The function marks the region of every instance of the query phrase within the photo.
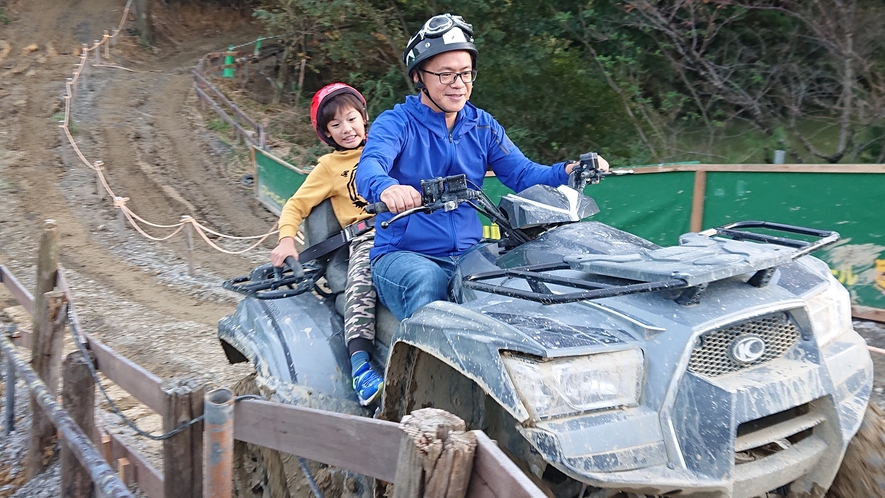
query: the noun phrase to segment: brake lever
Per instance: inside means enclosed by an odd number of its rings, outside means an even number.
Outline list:
[[[391,223],[410,215],[419,212],[429,213],[432,211],[428,206],[422,205],[401,212],[396,215],[390,219],[382,222],[380,226],[384,229],[387,229]]]

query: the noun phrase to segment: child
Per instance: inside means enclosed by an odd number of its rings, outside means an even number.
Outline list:
[[[274,266],[282,266],[287,256],[299,257],[293,240],[300,225],[313,208],[326,199],[331,199],[333,210],[342,227],[371,217],[365,211],[366,201],[355,192],[354,175],[365,142],[368,119],[365,99],[357,90],[343,83],[334,83],[321,88],[313,98],[311,106],[311,121],[320,139],[337,150],[319,158],[317,165],[294,195],[285,203],[279,223],[279,244],[271,253],[271,261]],[[376,294],[370,274],[369,252],[374,243],[374,229],[351,239],[345,299],[345,333],[352,366],[353,385],[360,402],[364,406],[374,402],[382,391],[383,377],[372,368],[369,361],[374,339]]]

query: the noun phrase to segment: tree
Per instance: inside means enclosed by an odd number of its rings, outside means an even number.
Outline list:
[[[874,128],[885,119],[884,98],[883,41],[877,34],[883,24],[882,8],[861,0],[824,0],[809,2],[797,0],[733,1],[725,0],[664,2],[649,0],[626,0],[624,24],[649,35],[682,83],[682,89],[703,121],[709,125],[714,111],[728,119],[743,119],[791,152],[796,160],[801,159],[797,152],[802,147],[814,157],[836,163],[848,154],[853,162],[873,144],[884,139]],[[834,123],[838,125],[838,142],[827,150],[815,144],[818,129],[807,127],[810,122]]]

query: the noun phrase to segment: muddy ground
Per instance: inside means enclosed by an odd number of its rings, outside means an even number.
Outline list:
[[[95,194],[93,173],[73,159],[67,168],[61,161],[58,123],[65,78],[70,77],[78,47],[100,37],[103,30],[119,24],[124,0],[0,0],[7,23],[0,27],[0,81],[0,263],[8,267],[27,287],[33,290],[38,243],[45,219],[56,220],[60,234],[60,259],[73,292],[77,312],[84,328],[115,350],[164,379],[201,378],[211,386],[231,385],[250,370],[245,366],[229,366],[215,338],[216,322],[234,308],[237,298],[219,288],[219,281],[242,274],[267,259],[270,245],[241,255],[222,254],[197,239],[195,246],[196,276],[188,276],[183,239],[179,236],[157,243],[129,229],[122,241],[118,239],[112,201]],[[141,46],[133,36],[123,36],[104,64],[119,67],[91,67],[73,109],[75,139],[89,161],[102,160],[114,194],[129,197],[128,206],[137,214],[157,224],[171,225],[187,214],[219,232],[236,236],[265,234],[276,218],[258,205],[228,163],[238,152],[208,129],[193,94],[189,70],[203,54],[254,39],[261,32],[260,25],[238,13],[185,5],[172,11],[160,6],[155,13],[159,36],[154,47]],[[56,496],[58,487],[57,466],[21,490],[16,466],[24,451],[23,438],[12,437],[0,443],[0,496]],[[111,385],[108,390],[121,409],[147,431],[159,431],[160,418]],[[29,328],[29,319],[9,293],[0,286],[0,321]],[[872,344],[885,348],[885,329],[869,322],[856,325]],[[162,468],[159,443],[131,440],[158,468]],[[883,407],[883,375],[877,375],[875,399]],[[17,433],[25,435],[29,418],[20,408]],[[127,434],[112,416],[106,416],[106,429]],[[233,251],[247,247],[247,242],[220,242]],[[152,236],[163,237],[169,229],[147,228]],[[877,373],[885,371],[885,357],[876,356]]]
[[[221,280],[245,273],[268,258],[269,246],[238,256],[215,251],[199,239],[195,242],[196,276],[189,277],[182,236],[156,243],[128,228],[124,241],[118,240],[112,201],[95,194],[93,173],[73,158],[67,168],[62,164],[58,129],[65,78],[71,77],[78,49],[120,22],[125,0],[12,0],[0,2],[7,23],[0,27],[0,89],[0,262],[33,290],[38,243],[45,219],[55,220],[60,234],[60,261],[72,287],[76,308],[85,329],[115,350],[164,379],[177,378],[204,378],[210,386],[231,385],[250,370],[246,366],[229,367],[215,337],[217,320],[234,309],[237,298],[219,287]],[[171,225],[187,214],[220,233],[241,237],[267,233],[276,218],[259,205],[228,168],[230,159],[239,152],[206,128],[193,94],[190,70],[203,54],[255,39],[262,31],[256,22],[235,12],[184,5],[173,11],[158,5],[155,12],[158,37],[154,47],[144,47],[133,36],[123,36],[103,64],[119,67],[90,67],[73,108],[73,132],[85,158],[104,161],[107,178],[116,195],[128,197],[132,211],[155,224]],[[116,403],[146,431],[158,431],[161,419],[124,393],[109,386]],[[24,447],[5,440],[0,471],[0,496],[9,496],[10,467],[19,460]],[[30,326],[24,310],[0,286],[0,321],[18,323],[23,329]],[[157,468],[162,468],[159,443],[136,442]],[[244,241],[215,240],[229,250],[240,250],[250,245]],[[26,426],[24,404],[18,403],[20,433]],[[171,230],[145,227],[150,236],[163,237]],[[109,418],[109,430],[125,433]],[[31,488],[17,496],[38,496]],[[57,496],[57,486],[45,496]]]

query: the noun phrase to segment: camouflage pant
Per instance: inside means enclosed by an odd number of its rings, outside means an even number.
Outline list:
[[[370,269],[369,253],[374,244],[374,229],[352,239],[350,245],[350,256],[347,277],[347,286],[345,292],[345,336],[348,343],[353,339],[360,337],[370,340],[374,340],[375,334],[375,319],[376,291],[373,285]]]

